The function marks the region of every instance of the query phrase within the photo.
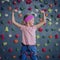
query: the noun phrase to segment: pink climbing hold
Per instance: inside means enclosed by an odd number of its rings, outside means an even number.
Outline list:
[[[32,2],[32,0],[25,0],[26,2],[26,4],[31,4]]]
[[[8,24],[11,24],[12,23],[11,20],[8,20]]]
[[[31,11],[33,9],[30,7],[27,9]]]
[[[22,0],[17,0],[18,3],[22,2],[20,1]]]
[[[4,39],[4,34],[1,34],[0,36],[3,41]]]
[[[8,52],[12,52],[13,50],[14,49],[10,48],[9,47]]]

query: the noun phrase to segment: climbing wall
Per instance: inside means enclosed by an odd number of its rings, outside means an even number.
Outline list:
[[[46,14],[45,13],[46,17],[47,23],[45,24],[36,31],[36,37],[37,45],[36,43],[37,49],[38,55],[37,53],[38,60],[60,60],[60,0],[0,0],[0,60],[21,60],[20,58],[21,42],[22,38],[21,34],[22,36],[20,29],[18,28],[14,25],[13,25],[11,21],[12,17],[11,14],[12,16],[12,9],[15,9],[19,11],[15,12],[15,18],[16,22],[21,23],[23,20],[24,15],[28,13],[29,14],[33,14],[35,18],[35,24],[39,23],[40,20],[41,22],[43,15],[39,12],[42,10],[44,10]],[[31,57],[27,56],[27,60],[31,59],[29,58]]]

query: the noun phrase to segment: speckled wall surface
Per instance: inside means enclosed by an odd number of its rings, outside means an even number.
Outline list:
[[[47,22],[46,24],[45,24],[37,30],[36,34],[37,48],[38,56],[38,60],[60,60],[60,0],[0,0],[0,60],[21,60],[20,58],[21,42],[22,38],[21,38],[22,36],[20,35],[22,35],[20,30],[16,26],[11,23],[12,16],[11,15],[11,10],[14,9],[18,9],[18,12],[15,13],[15,18],[18,23],[21,23],[25,14],[28,13],[33,14],[35,17],[35,24],[39,23],[40,19],[41,21],[42,13],[41,15],[40,10],[44,10],[46,12]],[[28,59],[29,60],[29,58],[27,55]]]

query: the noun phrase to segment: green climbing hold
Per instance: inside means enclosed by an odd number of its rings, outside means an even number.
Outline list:
[[[43,2],[43,0],[39,0],[39,2]]]
[[[48,24],[49,26],[52,25],[52,22],[48,21]]]
[[[9,31],[8,26],[5,27],[5,28],[6,33],[7,32]]]
[[[47,42],[46,44],[45,42],[45,46],[48,46]]]
[[[5,46],[7,45],[7,42],[3,42],[2,45]]]
[[[41,37],[38,35],[36,35],[36,38],[39,39]]]
[[[50,8],[48,8],[48,12],[51,13],[52,11],[52,9]]]
[[[35,9],[38,9],[38,6],[35,5],[35,7],[34,5]]]
[[[0,14],[0,18],[2,16],[1,12]]]
[[[1,21],[0,23],[3,24],[4,24],[4,21]]]

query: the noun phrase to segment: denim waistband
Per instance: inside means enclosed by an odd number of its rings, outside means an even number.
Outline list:
[[[25,45],[22,43],[20,43],[24,46],[37,46],[35,45]]]

